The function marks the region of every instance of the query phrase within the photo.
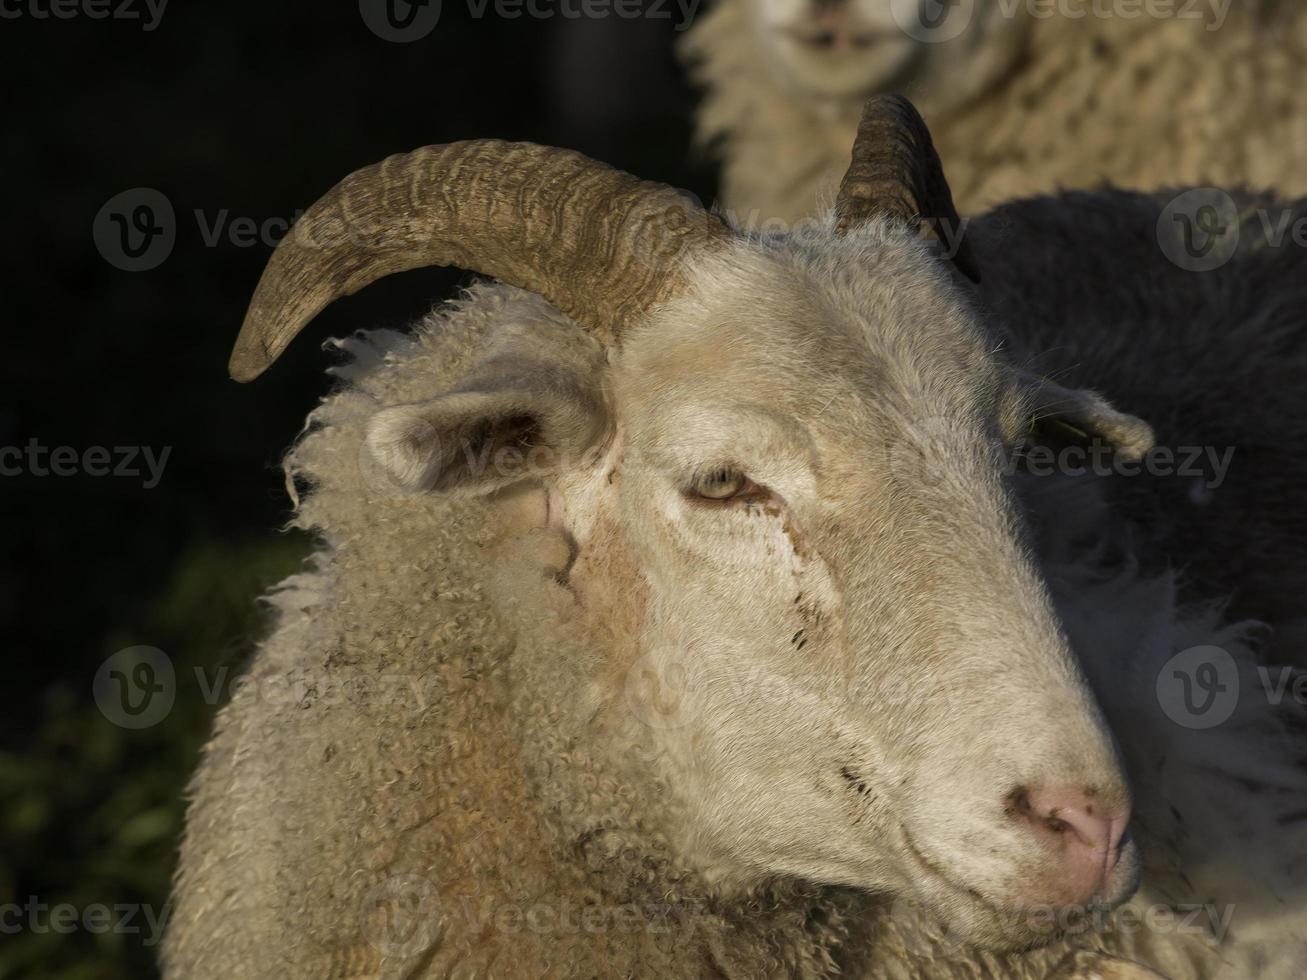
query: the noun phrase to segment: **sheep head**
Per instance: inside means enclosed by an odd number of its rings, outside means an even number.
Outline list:
[[[855,112],[858,100],[885,89],[916,87],[935,102],[958,104],[973,96],[1018,59],[1029,18],[990,0],[737,0],[771,77],[788,93],[812,106],[850,104]]]
[[[931,907],[968,940],[1002,946],[1047,940],[1049,910],[1124,900],[1134,888],[1138,855],[1123,834],[1131,802],[1111,737],[1075,662],[1030,554],[1003,449],[1028,437],[1032,411],[1058,412],[1134,454],[1147,446],[1148,427],[1091,396],[1035,384],[996,356],[972,287],[922,241],[916,221],[952,207],[924,125],[904,100],[875,99],[835,216],[814,233],[757,240],[738,236],[667,189],[640,183],[571,154],[488,142],[421,152],[353,177],[305,216],[311,231],[346,202],[378,236],[359,245],[338,237],[319,250],[295,245],[265,273],[233,363],[239,376],[255,374],[331,296],[423,261],[461,262],[538,292],[571,315],[505,320],[477,367],[425,402],[381,407],[367,430],[367,451],[410,493],[499,495],[522,486],[545,501],[539,522],[570,554],[551,568],[576,601],[578,621],[620,622],[628,647],[592,650],[586,662],[605,665],[575,697],[598,699],[592,716],[649,746],[677,800],[674,836],[683,858],[727,890],[783,876],[912,897]],[[870,136],[879,132],[899,149],[888,159]]]

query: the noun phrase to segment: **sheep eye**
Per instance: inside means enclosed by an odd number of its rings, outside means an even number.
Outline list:
[[[723,467],[712,470],[695,478],[691,488],[692,495],[707,500],[722,501],[739,496],[751,488],[752,484],[744,474],[737,470]]]

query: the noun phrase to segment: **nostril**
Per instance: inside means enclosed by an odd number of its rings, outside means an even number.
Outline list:
[[[1019,786],[1005,799],[1005,810],[1010,818],[1028,828],[1035,840],[1042,840],[1049,873],[1059,882],[1059,893],[1067,903],[1086,901],[1101,893],[1119,862],[1122,843],[1129,815],[1127,807],[1107,801],[1091,790],[1068,787]]]
[[[1033,812],[1029,796],[1029,791],[1023,787],[1019,787],[1009,794],[1007,812],[1029,817]]]
[[[1128,820],[1128,811],[1124,808],[1105,804],[1088,791],[1063,788],[1032,788],[1022,786],[1010,793],[1006,809],[1012,817],[1024,820],[1050,834],[1066,839],[1075,846],[1097,853],[1109,866],[1114,864]]]

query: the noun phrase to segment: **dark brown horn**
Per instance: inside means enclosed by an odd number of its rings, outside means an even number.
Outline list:
[[[428,266],[450,265],[485,274],[539,294],[607,341],[681,288],[684,258],[732,234],[725,224],[669,186],[642,181],[570,151],[522,143],[478,140],[424,148],[392,157],[350,175],[313,205],[275,250],[258,285],[228,365],[233,379],[247,382],[263,372],[317,313],[330,303],[392,273]]]
[[[928,128],[911,101],[897,94],[871,97],[865,105],[853,147],[851,164],[842,181],[836,204],[837,232],[844,233],[875,216],[887,216],[930,235],[942,244],[954,247],[952,261],[970,280],[979,281],[979,274]]]

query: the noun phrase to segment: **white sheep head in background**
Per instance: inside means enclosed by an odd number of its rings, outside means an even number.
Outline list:
[[[1307,193],[1302,177],[1307,128],[1296,66],[1307,58],[1307,7],[1287,0],[1214,0],[1210,4],[1017,0],[719,0],[684,34],[677,47],[704,96],[696,112],[696,141],[722,162],[720,199],[739,225],[765,228],[775,221],[795,222],[826,210],[843,170],[864,97],[883,92],[906,94],[929,121],[950,169],[951,185],[962,214],[977,215],[1013,199],[1110,184],[1142,191],[1187,185],[1267,187],[1295,197]]]
[[[600,636],[593,623],[631,624],[609,648],[589,650],[588,686],[574,695],[592,718],[621,717],[619,738],[647,741],[682,814],[666,829],[684,861],[729,893],[781,876],[909,896],[930,906],[964,937],[1003,948],[1049,939],[1024,917],[1033,910],[1125,901],[1135,887],[1139,857],[1125,832],[1131,801],[1112,739],[1080,673],[1031,557],[1002,456],[1026,432],[1032,412],[1058,413],[1134,455],[1149,447],[1150,429],[1089,395],[1031,383],[1002,360],[969,295],[965,252],[956,267],[924,240],[957,220],[924,123],[905,99],[870,101],[832,222],[792,237],[744,238],[664,185],[645,183],[566,151],[484,140],[424,149],[355,173],[317,203],[270,261],[232,359],[232,375],[246,381],[261,372],[319,309],[389,273],[436,263],[471,268],[539,293],[573,319],[552,332],[505,325],[473,375],[429,402],[381,407],[369,427],[368,448],[396,481],[414,492],[538,497],[544,527],[569,554],[554,572],[572,594],[574,627],[525,622],[521,628]],[[641,661],[654,676],[684,670],[685,715],[674,724],[640,724],[623,705],[622,679]],[[470,465],[508,447],[537,460],[531,471]]]
[[[920,82],[930,83],[930,94],[962,102],[1017,59],[1027,23],[1023,4],[1002,4],[995,0],[723,0],[727,3],[743,3],[759,52],[779,87],[793,96],[836,110],[852,106],[856,109],[867,96],[884,91],[908,91],[921,98]]]

